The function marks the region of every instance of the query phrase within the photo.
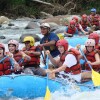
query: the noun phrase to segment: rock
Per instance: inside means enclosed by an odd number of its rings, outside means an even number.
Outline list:
[[[35,38],[35,42],[42,40],[41,39],[38,35],[34,34],[22,34],[19,40],[19,42],[21,42],[22,43],[24,38],[27,36],[33,36],[31,37]]]
[[[49,18],[53,18],[53,15],[50,14],[42,11],[41,13],[40,11],[40,18],[43,19]]]
[[[0,39],[6,39],[6,37],[4,36],[0,36]]]
[[[25,29],[30,29],[39,28],[39,25],[41,25],[37,22],[31,22],[33,21],[29,22],[27,26],[26,25]]]
[[[74,16],[78,16],[80,19],[80,16],[78,15],[58,15],[60,16],[56,16],[52,18],[48,18],[41,21],[43,23],[47,22],[45,23],[52,22],[53,22],[59,25],[64,25],[69,24],[69,22],[72,18]]]
[[[10,19],[4,16],[0,16],[0,24],[9,24],[10,20]]]

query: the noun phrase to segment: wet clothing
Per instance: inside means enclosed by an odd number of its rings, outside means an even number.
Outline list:
[[[40,42],[40,44],[47,43],[54,40],[55,41],[57,42],[59,39],[59,38],[56,34],[51,32],[52,33],[49,33],[42,38]],[[54,57],[55,57],[59,55],[59,52],[56,46],[56,42],[55,45],[49,46],[44,46],[45,49],[50,51],[50,52],[53,58]]]

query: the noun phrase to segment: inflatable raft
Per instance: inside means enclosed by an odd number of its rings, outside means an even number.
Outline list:
[[[6,76],[1,76],[0,79],[0,98],[7,97],[12,97],[12,96],[16,97],[25,98],[32,98],[43,97],[45,96],[46,88],[46,78],[37,76],[27,75],[10,75]],[[66,93],[65,89],[66,91],[69,87],[69,84],[63,84],[60,82],[52,80],[48,80],[48,85],[51,93],[55,92],[56,91],[62,91],[62,89]],[[77,85],[81,92],[86,91],[92,91],[96,89],[100,89],[100,87],[94,87],[92,81],[88,81],[90,82],[81,83],[83,84],[79,83]]]

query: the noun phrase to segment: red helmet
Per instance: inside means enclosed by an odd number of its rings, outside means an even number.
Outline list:
[[[2,48],[5,52],[5,47],[1,42],[0,44],[0,48]]]
[[[79,17],[75,16],[71,19],[73,20],[77,20],[75,21],[78,22],[78,18]]]
[[[99,35],[95,32],[96,33],[91,33],[88,38],[90,39],[94,39],[96,44],[100,43],[99,42]]]
[[[73,20],[71,20],[70,23],[70,25],[75,25],[75,21]]]
[[[82,15],[82,19],[87,18],[87,16],[88,15],[84,14]]]
[[[65,50],[68,50],[68,44],[67,40],[61,39],[57,41],[56,46],[58,47],[59,46],[63,46]]]

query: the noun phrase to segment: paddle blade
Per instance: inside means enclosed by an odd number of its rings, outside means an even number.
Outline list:
[[[92,80],[94,84],[94,86],[100,86],[100,74],[92,69]]]
[[[51,97],[50,91],[47,85],[46,92],[44,100],[50,100],[50,95]]]

